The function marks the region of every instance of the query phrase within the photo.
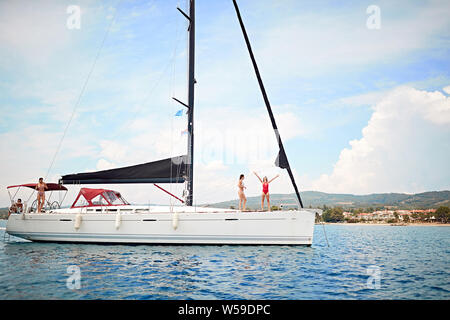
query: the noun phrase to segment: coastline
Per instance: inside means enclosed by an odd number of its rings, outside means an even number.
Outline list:
[[[367,223],[359,222],[355,223],[335,222],[331,222],[317,223],[317,222],[314,224],[318,225],[322,224],[329,225],[353,225],[362,226],[360,225],[367,226],[427,226],[446,227],[450,227],[450,223],[445,224],[441,223],[373,223],[369,222]],[[7,219],[0,219],[0,221],[7,221]]]
[[[321,224],[330,225],[363,225],[370,226],[368,225],[385,226],[433,226],[446,227],[450,227],[450,223],[445,224],[441,223],[374,223],[370,222],[366,223],[360,222],[355,223],[335,222],[325,222],[317,223],[318,222],[314,223],[317,225]],[[0,219],[0,221],[5,221],[5,222],[9,219]]]
[[[360,225],[371,226],[429,226],[446,227],[450,227],[450,224],[434,223],[408,223],[402,224],[404,223],[363,223],[359,222],[357,223],[348,223],[334,222],[336,223],[328,222],[324,222],[323,224],[328,225],[355,225],[362,226]],[[317,224],[321,224],[323,223],[316,223],[317,226]]]

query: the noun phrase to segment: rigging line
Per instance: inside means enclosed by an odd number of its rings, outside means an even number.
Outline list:
[[[153,86],[144,100],[144,103],[140,104],[143,105],[150,97],[153,92],[158,86],[161,81],[167,73],[166,71],[170,65],[172,60],[169,60],[169,61],[164,68],[160,76],[155,83],[155,85]],[[128,122],[129,123],[120,128],[118,132],[113,136],[109,140],[114,140],[119,136],[121,135],[121,132],[125,131],[125,129],[129,128],[133,122],[136,118],[139,112],[141,111],[142,107],[139,107],[134,113],[132,117]],[[81,166],[83,166],[87,163],[91,161],[88,157],[84,162],[81,163]]]
[[[174,84],[175,80],[176,60],[177,50],[179,42],[180,33],[179,30],[179,24],[180,19],[177,19],[176,26],[175,46],[172,58],[172,72],[169,84],[169,93],[171,97],[175,96]],[[171,107],[172,105],[171,112],[172,116],[171,117],[171,126],[170,149],[170,156],[172,159],[173,155],[173,142],[174,124],[173,126],[174,120],[173,116],[174,108],[174,103],[172,99],[171,102]],[[170,167],[170,178],[172,179],[173,175],[172,164]],[[172,193],[172,184],[169,185],[169,189]],[[180,4],[180,0],[178,0],[177,4],[177,8],[178,8]],[[172,201],[173,199],[171,197],[170,201],[170,205],[172,205]]]
[[[291,169],[287,157],[275,120],[265,88],[256,62],[246,30],[241,16],[237,2],[233,0],[233,2],[236,13],[245,41],[252,63],[265,104],[278,142],[279,147],[279,151],[277,159],[278,164],[276,165],[287,170],[296,194],[299,203],[301,208],[303,208],[303,204]],[[283,168],[281,165],[283,162]]]
[[[328,247],[330,247],[329,243],[325,229],[324,223],[322,215],[320,216],[321,218],[321,222],[323,229],[323,230],[327,244]]]
[[[112,26],[116,19],[118,10],[116,10],[112,19],[104,36],[100,46],[94,59],[93,63],[86,79],[82,87],[82,89],[75,104],[68,122],[61,138],[46,174],[45,178],[46,180],[53,166],[54,162],[61,147],[69,127],[72,121],[76,111],[79,105],[84,92],[94,69],[108,35]],[[117,8],[122,0],[119,0],[116,5]]]
[[[189,131],[189,115],[187,121],[186,125],[186,129],[182,129],[187,131],[187,134],[186,141],[189,147],[190,134],[192,134]],[[189,164],[186,169],[186,177],[191,177],[192,173],[191,172],[191,167]],[[194,195],[191,195],[188,189],[189,189],[189,180],[186,185],[186,189],[187,195],[188,197],[192,197]],[[187,35],[186,40],[187,48],[189,48],[189,38]],[[187,73],[188,83],[189,81],[189,67],[187,67]],[[188,63],[189,66],[189,55],[187,55]],[[188,5],[189,0],[186,1],[188,7],[189,3]],[[188,161],[189,163],[191,159],[187,159]],[[189,150],[188,153],[189,155]]]
[[[130,121],[129,119],[128,124],[121,128],[119,131],[122,131],[128,128],[136,118],[139,112],[141,111],[142,107],[147,101],[151,96],[154,91],[159,85],[163,78],[167,75],[167,71],[170,66],[173,65],[176,58],[176,54],[179,41],[179,39],[178,24],[177,24],[175,41],[174,42],[174,50],[172,54],[172,56],[162,70],[162,71],[159,77],[156,81],[155,83],[143,100],[143,101],[134,113]],[[116,135],[111,138],[113,139],[120,135],[120,133],[117,133]]]
[[[157,80],[155,84],[148,93],[140,107],[134,112],[132,118],[128,122],[128,124],[121,128],[120,131],[123,131],[129,127],[130,127],[133,122],[136,118],[138,114],[141,110],[142,109],[142,105],[148,100],[153,92],[158,86],[163,78],[167,75],[167,70],[172,63],[174,59],[170,59],[164,68],[160,76]],[[120,132],[111,138],[113,139],[120,135]]]
[[[163,69],[162,72],[152,88],[150,90],[147,95],[143,100],[143,101],[137,109],[133,114],[131,121],[128,121],[128,124],[121,128],[120,131],[122,131],[128,128],[136,118],[139,112],[141,111],[142,107],[147,101],[151,96],[151,95],[154,91],[159,85],[163,78],[167,75],[167,71],[169,67],[173,64],[175,59],[176,59],[176,49],[178,45],[178,39],[176,39],[175,44],[174,52],[171,59],[169,60]],[[117,133],[113,138],[113,139],[116,137],[121,133]]]
[[[13,197],[11,198],[15,199],[16,196],[19,191],[20,191],[21,187],[19,187],[16,192],[15,192]]]
[[[170,144],[170,157],[173,158],[173,115],[171,118],[171,127]],[[173,175],[172,162],[170,165],[170,179],[172,180]],[[170,193],[171,192],[173,192],[172,187],[172,182],[169,186]],[[171,207],[172,205],[172,198],[170,198],[169,200]],[[172,104],[172,113],[173,111],[173,102]]]
[[[140,105],[129,120],[128,119],[127,124],[126,124],[120,128],[116,134],[109,138],[109,140],[115,140],[119,135],[120,137],[121,133],[131,126],[134,121],[137,117],[137,116],[142,109],[142,107],[149,99],[152,95],[163,79],[167,74],[167,72],[168,68],[172,65],[176,57],[175,53],[174,53],[162,70],[160,76],[156,80],[146,96],[140,104]],[[179,39],[177,38],[175,42],[175,46],[174,51],[175,52],[178,45]],[[90,159],[86,159],[82,164],[82,166],[91,161]]]
[[[170,80],[170,85],[169,83],[171,97],[175,96],[174,84],[175,80],[176,66],[176,56],[179,43],[180,34],[179,29],[179,19],[177,19],[176,28],[176,40],[172,60],[172,72]],[[172,114],[171,121],[171,129],[170,152],[170,156],[173,157],[173,148],[174,120],[173,116]],[[181,163],[176,168],[176,173],[178,178],[181,169]],[[170,177],[173,178],[173,167],[171,164],[170,169]],[[171,183],[169,187],[170,192],[173,192],[174,185]],[[173,206],[173,199],[172,196],[169,200],[170,206]],[[172,104],[171,113],[173,114],[174,108],[174,103],[171,99]],[[181,1],[178,1],[177,8],[179,7]]]
[[[31,198],[34,194],[36,191],[37,190],[33,190],[27,200],[26,203],[30,203],[29,202]]]

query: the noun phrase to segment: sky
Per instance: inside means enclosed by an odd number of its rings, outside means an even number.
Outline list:
[[[325,192],[362,194],[395,192],[410,193],[450,189],[450,3],[445,1],[349,1],[239,0],[239,6],[294,175],[300,191],[312,190]],[[176,10],[177,6],[187,12],[187,1],[165,0],[136,1],[2,0],[0,4],[0,139],[0,207],[10,204],[6,186],[37,181],[40,176],[53,183],[65,174],[114,168],[186,154],[188,138],[180,133],[187,127],[187,115],[174,116],[183,107],[171,98],[187,101],[187,20]],[[247,197],[261,194],[261,186],[253,172],[270,178],[280,175],[270,186],[271,193],[292,193],[293,189],[286,171],[274,166],[278,148],[231,0],[196,0],[196,9],[194,203],[201,204],[237,199],[237,178],[244,173]],[[151,185],[111,185],[106,187],[118,190],[131,203],[174,203],[172,198]],[[67,205],[73,200],[80,186],[68,186]],[[185,185],[162,185],[180,197]],[[35,196],[22,190],[25,201]]]

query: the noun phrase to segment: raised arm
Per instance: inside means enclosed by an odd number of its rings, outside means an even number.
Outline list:
[[[277,175],[268,182],[270,183],[278,177],[279,177],[279,174]]]
[[[257,177],[260,181],[262,184],[263,181],[262,180],[254,170],[253,172]]]

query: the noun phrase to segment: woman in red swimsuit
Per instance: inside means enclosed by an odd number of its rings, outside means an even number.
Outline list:
[[[269,183],[270,183],[278,177],[280,176],[278,175],[276,176],[269,181],[267,177],[265,177],[262,179],[260,178],[256,172],[253,173],[258,177],[258,178],[262,184],[263,189],[262,191],[261,206],[261,210],[264,210],[264,201],[265,197],[267,199],[268,207],[268,211],[271,211],[269,195]]]

